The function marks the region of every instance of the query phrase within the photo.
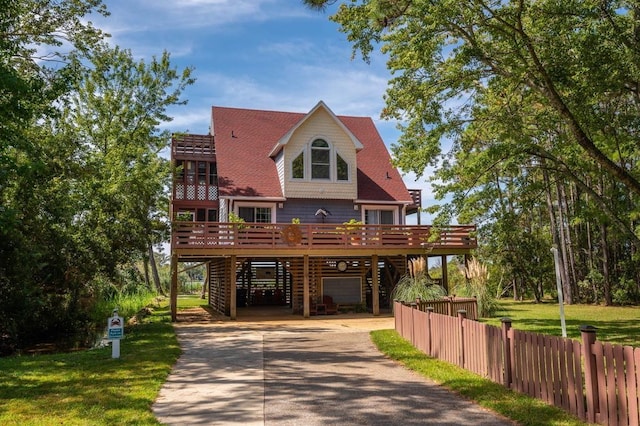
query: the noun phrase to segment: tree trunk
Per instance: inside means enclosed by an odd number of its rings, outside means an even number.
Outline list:
[[[151,242],[148,242],[148,249],[149,261],[151,268],[154,284],[157,293],[165,297],[166,297],[166,294],[162,288],[157,267],[153,250],[153,246]]]
[[[560,232],[557,228],[556,213],[553,204],[553,199],[550,182],[547,170],[544,167],[542,168],[546,199],[549,215],[549,223],[552,236],[553,245],[558,249],[558,255],[561,264],[560,270],[561,280],[563,284],[563,288],[566,287],[567,276],[562,272],[566,270],[561,266],[564,262],[563,260],[562,252],[559,248],[561,247]],[[564,298],[565,302],[570,303],[565,296],[567,291],[565,288],[564,293],[565,293]],[[562,223],[560,218],[559,222]]]
[[[206,297],[206,292],[209,280],[209,271],[208,264],[206,264],[206,268],[205,277],[202,288],[200,297],[201,299],[205,299]]]
[[[558,203],[557,216],[558,214],[557,234],[560,245],[559,250],[560,266],[561,266],[560,270],[563,282],[564,300],[567,304],[574,304],[573,295],[572,291],[573,285],[570,280],[570,277],[568,264],[567,245],[565,227],[565,221],[566,219],[563,214],[562,200],[560,190],[560,184],[556,181],[556,194]]]
[[[558,188],[560,192],[560,199],[561,201],[559,205],[563,212],[564,221],[563,222],[564,226],[567,255],[566,260],[572,295],[575,302],[579,302],[579,294],[577,288],[578,279],[575,267],[576,263],[571,236],[571,227],[568,200],[566,195],[565,186],[558,184]]]
[[[604,223],[600,225],[601,231],[602,257],[603,275],[603,290],[605,302],[605,305],[609,306],[612,305],[611,285],[610,281],[609,266],[609,252],[607,238],[607,227]]]
[[[143,261],[144,270],[145,284],[149,290],[153,289],[151,285],[149,273],[149,261],[148,257],[145,256],[144,260]]]

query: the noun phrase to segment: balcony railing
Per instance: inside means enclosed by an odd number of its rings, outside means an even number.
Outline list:
[[[215,156],[215,148],[213,136],[207,135],[181,134],[175,134],[172,138],[172,157],[183,156]]]
[[[174,222],[172,233],[172,249],[223,249],[228,248],[261,249],[301,249],[305,250],[341,248],[364,249],[387,248],[428,249],[433,248],[472,249],[477,247],[477,241],[475,237],[475,226],[471,225],[450,226],[438,228],[418,225],[358,225],[324,224],[235,223],[201,222]]]

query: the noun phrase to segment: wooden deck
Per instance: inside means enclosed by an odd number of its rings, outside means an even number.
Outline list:
[[[182,257],[195,256],[224,256],[233,255],[262,257],[312,255],[310,256],[388,254],[465,254],[477,247],[474,225],[447,226],[442,228],[422,225],[377,225],[347,226],[340,224],[302,224],[298,225],[270,223],[177,222],[173,224],[171,245],[172,251]]]

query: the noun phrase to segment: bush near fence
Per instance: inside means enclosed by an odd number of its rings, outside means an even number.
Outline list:
[[[589,326],[581,326],[581,341],[512,329],[509,318],[503,319],[501,328],[484,324],[467,318],[462,310],[457,317],[435,313],[435,308],[427,306],[421,311],[418,303],[406,304],[395,301],[394,305],[395,329],[404,338],[427,355],[452,363],[514,390],[543,400],[550,404],[564,409],[585,421],[606,425],[640,425],[640,349],[596,341],[596,328]]]

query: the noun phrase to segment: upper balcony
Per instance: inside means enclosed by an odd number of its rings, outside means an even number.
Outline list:
[[[209,135],[181,134],[174,134],[172,137],[172,158],[210,158],[215,156],[215,148],[213,136]]]
[[[475,232],[476,228],[472,225],[457,225],[438,228],[420,225],[363,225],[317,224],[243,223],[195,222],[174,222],[173,227],[171,245],[172,251],[182,257],[195,257],[235,255],[256,257],[297,256],[304,254],[312,256],[369,256],[373,254],[384,255],[439,255],[467,254],[477,247]]]

